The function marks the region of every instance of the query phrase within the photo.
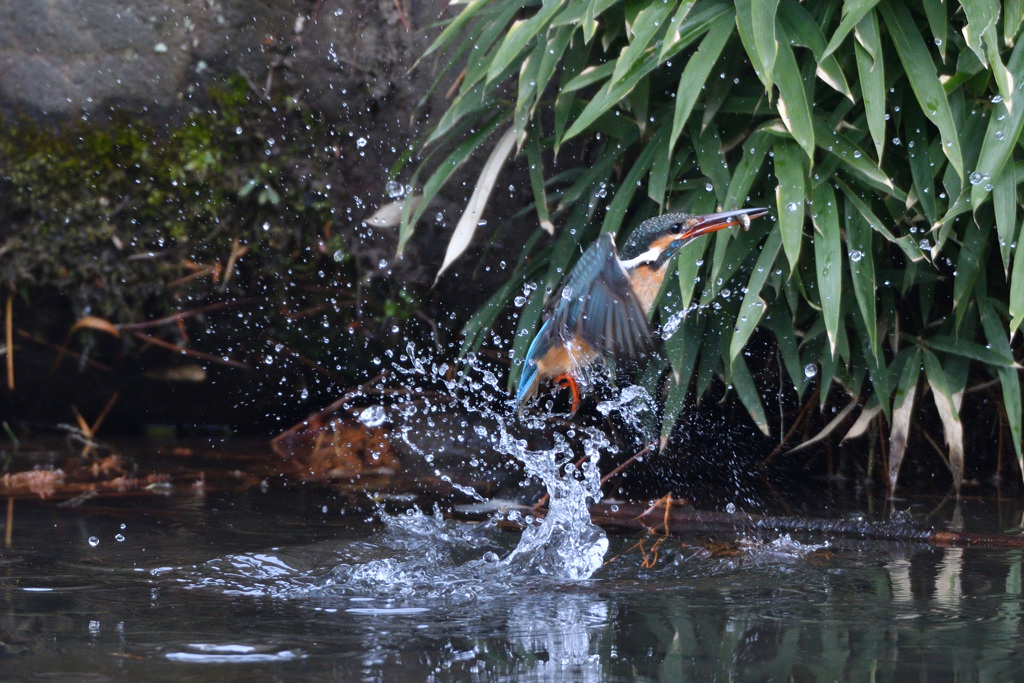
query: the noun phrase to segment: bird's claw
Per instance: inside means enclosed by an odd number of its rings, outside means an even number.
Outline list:
[[[575,378],[568,374],[562,374],[555,378],[554,382],[560,389],[568,387],[572,393],[572,403],[570,415],[575,415],[578,410],[580,403],[580,393],[579,386]]]

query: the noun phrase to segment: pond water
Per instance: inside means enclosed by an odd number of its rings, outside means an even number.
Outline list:
[[[857,541],[819,535],[697,533],[669,536],[608,531],[608,549],[591,578],[568,578],[541,562],[512,561],[523,534],[491,522],[457,521],[407,506],[410,496],[342,496],[325,486],[280,484],[235,491],[180,490],[166,495],[93,500],[73,508],[29,499],[16,501],[11,547],[0,550],[0,677],[6,680],[53,679],[443,681],[822,680],[1012,680],[1021,677],[1024,642],[1021,582],[1022,552],[1016,549],[943,548],[922,544]],[[906,514],[936,527],[1016,533],[1022,509],[1018,501],[983,500],[902,502]]]
[[[1021,549],[857,540],[831,532],[796,532],[781,525],[750,531],[705,526],[665,536],[657,513],[643,518],[651,528],[631,531],[593,525],[587,507],[600,496],[598,460],[615,449],[601,429],[578,421],[555,429],[544,415],[510,419],[506,395],[495,376],[485,371],[455,380],[446,368],[412,362],[418,375],[443,386],[444,402],[415,391],[384,406],[355,401],[351,414],[374,426],[385,423],[404,445],[402,474],[373,483],[306,482],[274,472],[282,460],[265,449],[214,439],[201,444],[122,446],[123,461],[192,474],[139,490],[56,502],[25,495],[13,503],[9,542],[0,552],[0,679],[467,681],[845,680],[1010,680],[1022,677],[1024,650]],[[1021,529],[1021,499],[905,500],[879,505],[865,497],[844,500],[832,481],[807,492],[801,514],[850,520],[878,516],[887,508],[937,529],[1017,536]],[[643,413],[641,396],[625,391],[598,411],[628,419]],[[535,500],[540,481],[551,498],[543,521],[507,500]],[[617,503],[606,501],[602,519],[613,519]]]

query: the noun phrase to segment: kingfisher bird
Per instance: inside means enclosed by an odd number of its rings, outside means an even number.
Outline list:
[[[698,215],[671,213],[646,220],[630,235],[620,254],[610,233],[603,234],[585,251],[569,274],[552,313],[543,324],[528,349],[516,396],[518,412],[537,394],[540,383],[552,378],[559,387],[569,387],[572,392],[572,413],[577,412],[580,400],[579,377],[588,365],[610,358],[636,360],[653,352],[655,345],[648,315],[659,292],[669,263],[683,245],[698,236],[736,225],[748,228],[750,220],[768,214],[767,208],[753,208]]]

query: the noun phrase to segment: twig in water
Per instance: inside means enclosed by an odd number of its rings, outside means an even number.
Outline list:
[[[13,357],[14,348],[13,343],[13,301],[14,295],[12,293],[8,295],[6,302],[5,323],[6,364],[7,374],[7,384],[9,391],[13,392],[15,388],[14,368]]]

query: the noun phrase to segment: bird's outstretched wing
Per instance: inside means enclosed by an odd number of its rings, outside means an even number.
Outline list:
[[[551,320],[555,331],[564,339],[573,338],[582,339],[603,358],[636,359],[653,351],[654,347],[650,325],[625,271],[619,262],[611,234],[604,234],[585,251],[571,272]]]

